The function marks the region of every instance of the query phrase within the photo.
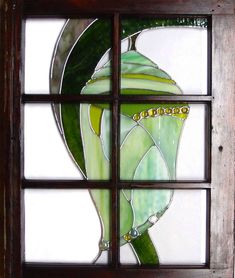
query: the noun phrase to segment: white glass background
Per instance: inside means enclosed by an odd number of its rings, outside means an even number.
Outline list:
[[[25,192],[25,259],[29,262],[69,262],[92,263],[98,254],[99,248],[98,244],[101,236],[101,225],[95,207],[88,190],[36,190],[27,189]]]
[[[49,94],[49,88],[50,66],[53,53],[56,43],[58,37],[66,21],[67,20],[61,19],[53,19],[48,20],[42,19],[32,19],[26,20],[25,33],[25,93],[36,94]]]
[[[44,179],[48,178],[61,179],[65,178],[76,179],[82,179],[82,176],[74,161],[70,155],[58,130],[57,125],[52,110],[52,106],[49,104],[26,104],[24,114],[24,160],[25,178],[37,178]]]
[[[205,28],[185,27],[178,28],[174,27],[165,27],[155,30],[145,31],[141,33],[136,42],[136,46],[138,51],[156,63],[162,70],[166,71],[182,90],[184,94],[207,94],[207,32]]]

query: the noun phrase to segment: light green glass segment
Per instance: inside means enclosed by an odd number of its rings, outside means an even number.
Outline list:
[[[110,129],[111,122],[110,113],[110,109],[103,110],[99,107],[95,105],[85,104],[81,104],[80,107],[81,131],[83,146],[86,170],[87,176],[89,180],[106,180],[110,179],[110,142],[111,138]]]

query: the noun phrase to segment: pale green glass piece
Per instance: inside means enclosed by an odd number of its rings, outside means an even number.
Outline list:
[[[134,174],[137,166],[150,147],[153,146],[153,141],[152,139],[142,127],[138,126],[134,127],[126,137],[122,144],[120,152],[120,178],[123,179],[129,180],[133,180]]]
[[[120,117],[121,128],[120,129],[120,144],[121,146],[123,142],[130,131],[131,130],[138,124],[129,117],[125,116],[121,114]]]
[[[131,199],[129,201],[128,199],[125,191],[121,189],[120,194],[120,211],[122,219],[122,220],[120,223],[120,234],[123,235],[129,232],[131,227],[133,226],[134,217],[132,207],[130,203]]]
[[[177,150],[184,121],[175,117],[169,116],[162,116],[154,118],[143,119],[140,124],[150,133],[154,141],[154,142],[161,152],[165,160],[170,173],[170,178],[174,179],[175,177],[176,162],[177,154]],[[146,176],[147,179],[152,179]],[[156,179],[161,179],[160,177]]]
[[[137,227],[143,224],[149,218],[157,214],[157,212],[161,212],[165,211],[168,207],[171,201],[173,194],[173,190],[165,190],[147,189],[149,190],[143,189],[144,190],[136,189],[137,190],[133,190],[133,209],[135,214],[134,227]]]
[[[111,144],[110,140],[111,130],[110,131],[111,125],[110,121],[111,117],[111,114],[109,110],[105,109],[103,111],[101,123],[101,134],[100,138],[102,143],[103,152],[106,158],[110,161],[110,150]]]
[[[83,146],[84,150],[85,158],[86,171],[88,179],[93,180],[106,180],[110,178],[110,164],[104,154],[101,140],[100,139],[91,128],[91,124],[89,118],[89,114],[90,104],[80,104],[80,118],[82,123],[81,128],[82,139],[84,143]]]
[[[156,146],[152,146],[148,151],[140,162],[136,169],[133,180],[147,180],[145,179],[152,180],[169,180],[170,178],[166,162],[163,157],[159,150]]]

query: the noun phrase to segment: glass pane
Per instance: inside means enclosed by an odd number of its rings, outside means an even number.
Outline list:
[[[153,104],[121,104],[120,127],[120,178],[123,180],[202,180],[206,177],[204,171],[205,161],[205,105],[201,104],[162,104],[157,103]]]
[[[108,190],[87,190],[83,189],[77,190],[36,190],[27,189],[25,192],[25,258],[27,262],[59,262],[108,264],[108,251],[110,235],[109,225],[110,219],[110,195]]]
[[[47,94],[51,93],[56,94],[106,94],[110,93],[111,87],[110,77],[111,73],[110,65],[111,31],[111,21],[108,19],[85,19],[57,20],[41,20],[26,20],[26,46],[25,69],[25,89],[26,93],[35,94],[33,93]],[[44,55],[38,55],[39,50]]]
[[[121,94],[140,94],[144,95],[149,94],[156,95],[167,94],[207,94],[207,19],[203,18],[198,19],[190,18],[166,19],[122,19],[122,40],[123,38],[121,61]]]
[[[110,180],[110,128],[111,122],[109,104],[87,104],[63,104],[59,105],[41,104],[29,104],[25,105],[25,128],[24,132],[25,178],[54,178],[58,179],[65,178],[73,179],[106,180]]]
[[[120,190],[120,242],[121,246],[120,251],[120,260],[122,264],[152,264],[169,265],[177,264],[181,265],[192,264],[204,264],[206,260],[206,205],[207,199],[205,190],[170,190],[164,189],[160,190],[152,189],[137,189],[133,190]]]
[[[27,19],[25,26],[25,93],[33,93],[48,94],[50,90],[49,87],[50,65],[53,54],[54,49],[57,39],[66,20],[62,19],[52,19],[48,20],[44,19]]]

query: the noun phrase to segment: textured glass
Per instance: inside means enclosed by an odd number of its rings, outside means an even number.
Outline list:
[[[97,209],[94,205],[94,198],[99,197],[101,201],[103,197],[109,201],[110,194],[108,190],[90,191],[84,189],[76,190],[42,190],[28,189],[24,191],[25,195],[25,258],[27,262],[54,262],[87,263],[94,263],[100,255],[100,247],[104,248],[104,239],[109,240],[109,229],[105,230],[101,229],[101,224],[105,223],[109,228],[110,207],[109,202],[96,203]],[[108,263],[108,258],[103,251],[103,257],[99,259],[99,263]],[[101,221],[98,214],[98,209],[106,215]]]
[[[121,238],[120,259],[121,263],[126,264],[151,263],[170,264],[204,264],[206,260],[206,194],[205,190],[141,190],[136,189],[134,190],[120,190],[120,208]]]
[[[81,173],[75,164],[63,142],[63,138],[61,132],[57,127],[51,104],[26,104],[24,107],[24,174],[26,178],[35,179],[35,178],[44,179],[54,178],[55,179],[82,179]]]
[[[64,24],[65,24],[66,20],[62,19],[27,19],[25,26],[25,89],[25,93],[34,94],[49,94],[50,90],[49,79],[50,81],[50,66],[53,55],[54,48],[58,37]]]
[[[24,162],[25,178],[37,178],[44,179],[48,178],[61,179],[82,179],[86,177],[91,180],[106,180],[110,178],[110,109],[103,109],[99,106],[110,108],[108,105],[92,105],[84,103],[80,105],[64,104],[60,106],[47,104],[29,104],[25,105],[24,118],[25,116],[24,139]],[[81,141],[83,137],[84,145]],[[82,124],[80,125],[80,119]]]
[[[120,111],[120,179],[125,180],[202,180],[205,178],[204,168],[205,162],[204,152],[205,146],[205,106],[201,104],[164,104],[155,103],[151,104],[122,104]]]
[[[149,94],[200,94],[207,94],[207,19],[198,19],[180,18],[178,19],[126,19],[122,21],[122,35],[123,43],[121,61],[121,94],[140,94],[144,95]],[[128,39],[129,43],[125,43]]]

